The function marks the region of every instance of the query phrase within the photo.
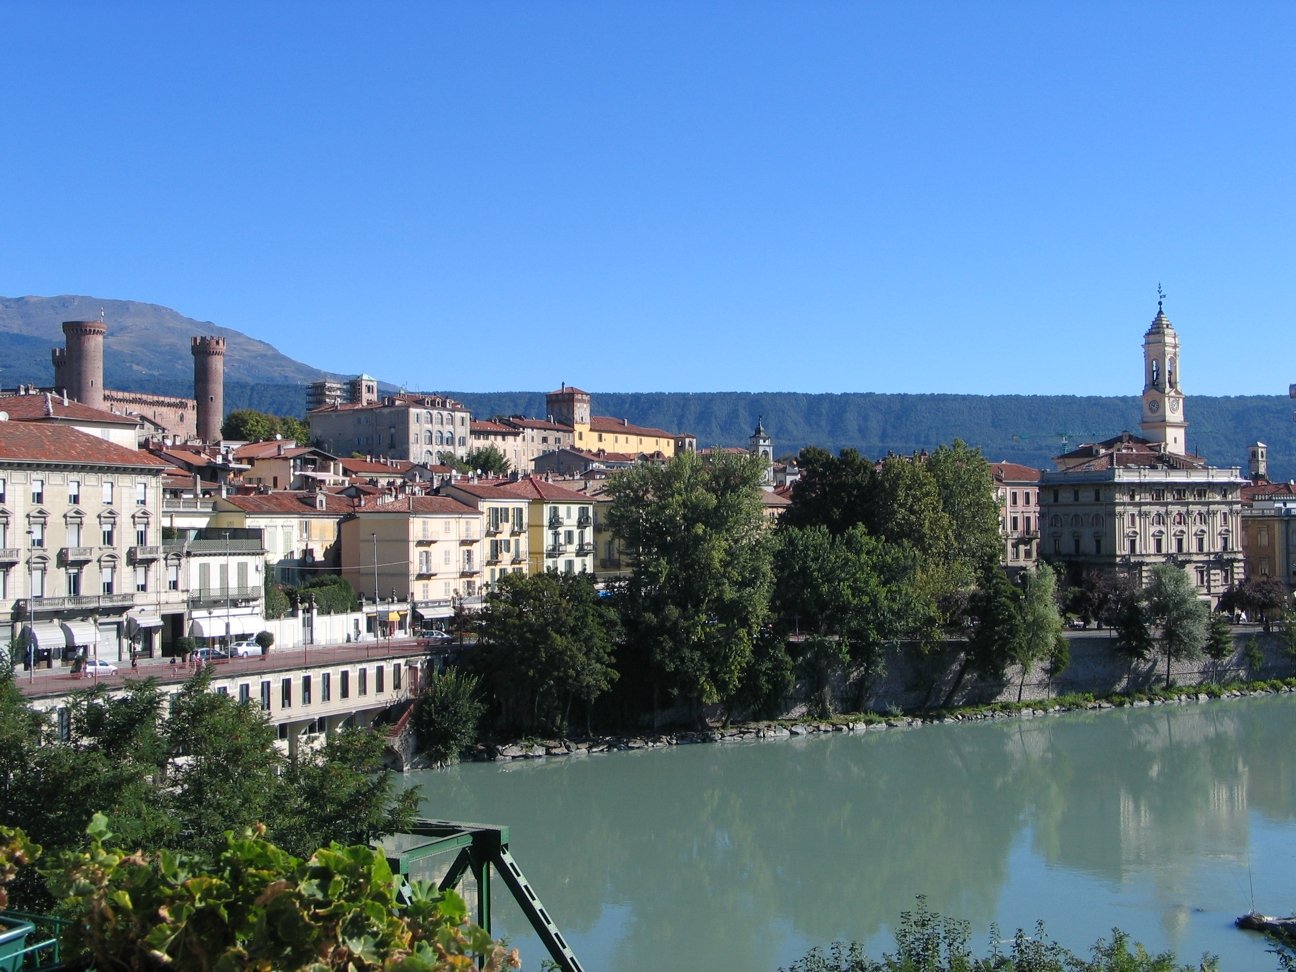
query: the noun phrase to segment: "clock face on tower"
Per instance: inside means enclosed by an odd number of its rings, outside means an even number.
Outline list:
[[[1169,409],[1171,413],[1177,413],[1179,410],[1180,404],[1178,399],[1171,399],[1169,402]]]
[[[1160,402],[1154,398],[1152,401],[1150,401],[1148,406],[1150,411],[1154,413],[1158,412],[1160,408]]]

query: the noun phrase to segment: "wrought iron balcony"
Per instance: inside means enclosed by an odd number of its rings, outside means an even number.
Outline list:
[[[592,554],[594,551],[594,545],[591,543],[582,543],[577,546],[576,554],[580,556],[584,556]]]
[[[562,543],[558,544],[554,544],[547,547],[545,552],[547,557],[555,557],[561,555],[567,551],[567,545]]]
[[[578,517],[576,524],[578,528],[587,528],[591,525],[592,521],[591,514],[582,512]]]

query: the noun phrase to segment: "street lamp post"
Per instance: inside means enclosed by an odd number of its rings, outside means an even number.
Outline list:
[[[232,566],[229,530],[224,530],[225,548],[225,566],[226,570],[225,583],[225,605],[226,611],[225,628],[226,641],[228,645],[231,628],[231,584]]]
[[[374,617],[375,623],[374,627],[375,641],[379,638],[380,631],[379,626],[379,612],[381,600],[379,592],[378,579],[377,535],[371,532],[373,567],[373,589]]]
[[[36,665],[37,650],[36,637],[36,613],[34,585],[34,531],[28,527],[26,531],[28,542],[28,620],[29,632],[27,642],[29,681],[34,681],[34,672]]]

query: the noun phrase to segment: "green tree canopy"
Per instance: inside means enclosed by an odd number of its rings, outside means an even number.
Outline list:
[[[1174,564],[1161,564],[1153,567],[1151,579],[1146,589],[1148,607],[1153,620],[1160,625],[1160,635],[1156,642],[1166,659],[1166,687],[1170,688],[1172,660],[1198,658],[1208,639],[1208,609],[1199,597],[1186,572]]]
[[[1056,575],[1053,568],[1046,563],[1039,563],[1027,575],[1021,607],[1022,612],[1021,637],[1017,641],[1013,659],[1021,668],[1017,701],[1021,701],[1026,674],[1033,665],[1049,663],[1051,669],[1057,670],[1055,661],[1066,648],[1063,632],[1063,619],[1058,605]]]
[[[590,575],[546,573],[536,575],[506,574],[488,595],[481,619],[478,647],[472,660],[497,704],[502,725],[525,732],[561,732],[567,730],[574,701],[583,703],[587,719],[593,703],[610,688],[616,676],[612,663],[616,619],[611,607],[599,597]]]
[[[381,772],[382,739],[367,730],[339,736],[317,753],[304,754],[293,764],[275,748],[276,732],[257,708],[210,690],[211,672],[205,669],[186,682],[175,696],[165,696],[151,679],[130,683],[125,693],[117,696],[101,685],[71,696],[66,741],[56,740],[46,717],[32,709],[7,676],[0,679],[0,825],[22,826],[42,845],[54,851],[79,846],[92,812],[102,812],[121,836],[134,846],[182,850],[209,858],[223,846],[223,832],[263,823],[289,851],[307,853],[330,841],[352,842],[403,828],[412,820],[416,799],[412,792],[397,793],[391,775]],[[45,907],[41,883],[31,875],[20,875],[19,887],[28,906]]]
[[[877,475],[873,464],[854,449],[843,449],[837,458],[822,448],[808,447],[800,452],[797,463],[802,473],[792,489],[792,503],[784,512],[780,523],[788,527],[822,526],[833,534],[841,534],[854,525],[869,521]]]
[[[299,445],[309,445],[311,441],[310,427],[299,418],[275,416],[252,409],[241,409],[228,413],[220,430],[223,439],[236,441],[259,442],[271,440],[277,436],[295,441]]]
[[[768,610],[772,573],[759,488],[765,465],[758,457],[725,453],[705,455],[685,451],[664,464],[641,464],[607,481],[611,501],[608,524],[634,558],[633,572],[622,593],[621,606],[629,646],[643,657],[653,686],[668,691],[688,705],[693,722],[701,724],[704,704],[734,701]]]

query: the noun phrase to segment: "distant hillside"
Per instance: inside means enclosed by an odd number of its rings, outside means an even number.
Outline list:
[[[271,345],[229,328],[190,319],[168,308],[152,304],[94,297],[65,295],[54,297],[0,297],[0,352],[3,362],[0,383],[9,388],[19,383],[52,384],[53,378],[50,350],[64,345],[61,323],[71,320],[98,320],[102,307],[108,328],[104,344],[104,386],[121,390],[154,391],[162,383],[176,391],[177,382],[185,395],[192,395],[192,361],[189,339],[195,335],[218,335],[227,339],[225,374],[231,384],[282,384],[316,380],[326,373],[282,355]]]
[[[700,445],[745,445],[759,418],[774,441],[776,455],[790,455],[807,445],[818,445],[833,451],[852,446],[868,457],[933,448],[956,437],[980,448],[987,459],[1016,461],[1051,469],[1051,457],[1073,446],[1128,430],[1138,434],[1141,406],[1138,397],[1017,396],[757,393],[722,392],[687,394],[592,393],[594,414],[626,417],[639,424],[695,434]],[[1246,472],[1247,446],[1258,439],[1270,445],[1270,478],[1285,479],[1296,477],[1296,425],[1292,418],[1292,401],[1284,396],[1209,397],[1187,397],[1188,446],[1217,465],[1238,465]],[[480,417],[515,413],[544,416],[543,393],[451,393]]]
[[[605,393],[594,393],[594,413],[627,418],[637,424],[696,434],[700,445],[745,445],[759,418],[773,438],[777,455],[792,455],[808,444],[835,451],[851,446],[869,457],[933,448],[956,437],[978,447],[991,460],[1007,459],[1050,468],[1050,458],[1068,447],[1128,430],[1137,433],[1141,406],[1136,396],[1121,397],[756,393]],[[228,328],[191,319],[157,305],[96,297],[0,298],[0,384],[52,383],[51,348],[63,346],[62,321],[98,318],[102,306],[109,328],[105,343],[105,384],[114,389],[192,396],[191,335],[216,334],[227,338],[225,409],[253,408],[279,415],[303,416],[306,384],[327,374],[287,357],[268,344]],[[1282,396],[1200,397],[1188,395],[1188,444],[1215,464],[1246,467],[1246,446],[1258,439],[1270,445],[1272,479],[1296,479],[1296,424],[1292,420],[1292,401]],[[543,418],[546,403],[543,392],[468,393],[440,390],[461,400],[479,417],[516,414]]]

